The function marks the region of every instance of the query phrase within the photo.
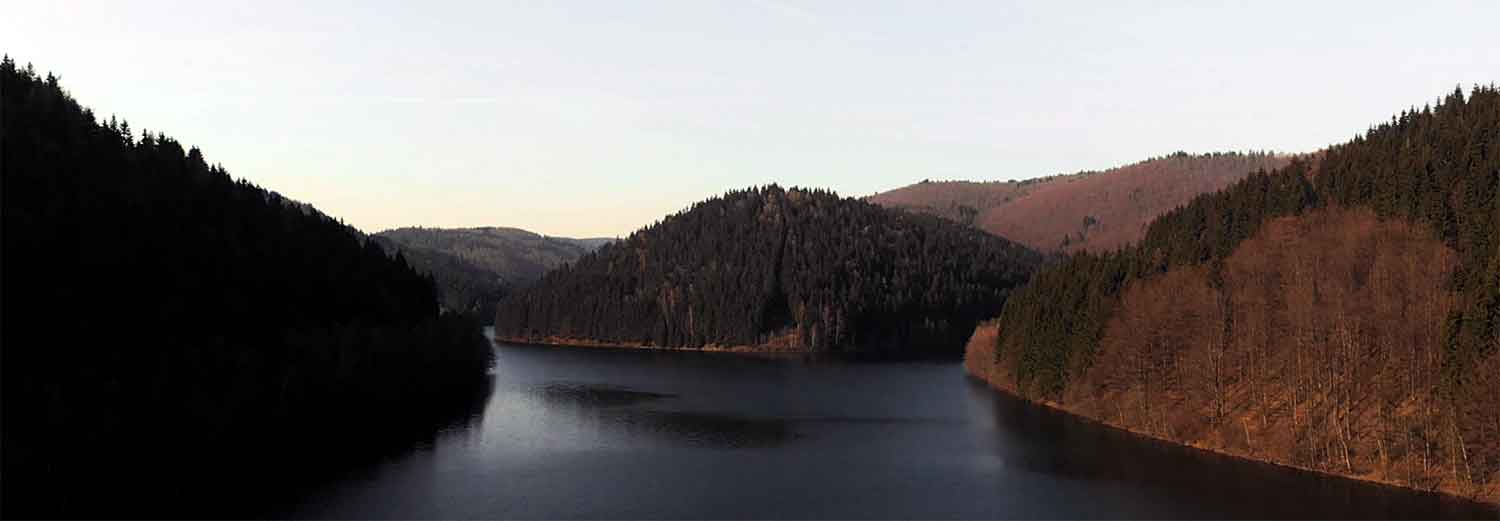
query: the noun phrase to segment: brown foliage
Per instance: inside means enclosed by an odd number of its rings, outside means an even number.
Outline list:
[[[977,325],[965,349],[964,362],[966,369],[970,374],[989,382],[1010,381],[1014,380],[1003,378],[995,372],[1004,367],[995,363],[998,328],[998,324],[994,321],[986,321]]]
[[[1065,390],[1061,403],[1089,404],[1099,408],[1093,411],[1100,418],[1169,438],[1199,435],[1212,419],[1212,412],[1205,412],[1212,397],[1207,356],[1210,343],[1220,341],[1222,323],[1218,291],[1208,285],[1207,268],[1197,268],[1170,272],[1145,284],[1135,284],[1124,293],[1120,310],[1107,328],[1093,365]],[[1176,414],[1190,408],[1193,415]]]
[[[1443,326],[1457,299],[1447,284],[1457,265],[1456,254],[1424,227],[1397,220],[1379,221],[1373,211],[1332,208],[1272,221],[1234,251],[1215,274],[1213,265],[1182,268],[1129,284],[1103,335],[1091,366],[1077,371],[1060,398],[1060,407],[1127,429],[1196,446],[1284,464],[1425,489],[1439,489],[1492,501],[1500,497],[1500,355],[1483,358],[1461,397],[1443,397],[1438,391],[1444,359]],[[1003,379],[1004,368],[970,368],[977,375]]]

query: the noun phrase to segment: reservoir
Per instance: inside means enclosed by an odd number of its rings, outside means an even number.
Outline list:
[[[1496,518],[1496,512],[1485,506],[1439,496],[1335,479],[1208,454],[1135,437],[1001,395],[966,377],[959,362],[860,363],[751,358],[721,354],[497,345],[493,390],[482,409],[426,442],[340,474],[305,491],[271,516],[314,518],[839,518]]]

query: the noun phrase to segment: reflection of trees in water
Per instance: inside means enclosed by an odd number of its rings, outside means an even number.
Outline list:
[[[532,387],[529,393],[557,409],[570,411],[623,435],[661,440],[671,443],[724,448],[760,448],[781,446],[798,439],[805,439],[809,433],[797,429],[797,425],[824,424],[864,424],[885,425],[954,423],[950,420],[897,417],[869,417],[820,415],[759,417],[748,415],[630,407],[636,405],[677,398],[678,395],[633,390],[622,386],[563,383],[556,382]]]
[[[451,401],[433,403],[427,410],[392,414],[379,429],[318,430],[297,433],[301,443],[236,448],[247,453],[237,457],[235,461],[251,461],[259,459],[259,463],[237,466],[234,477],[214,480],[195,486],[193,497],[181,499],[172,512],[187,516],[261,517],[271,512],[282,512],[290,505],[303,499],[331,480],[338,480],[352,471],[374,466],[409,453],[415,448],[431,448],[438,444],[438,439],[453,433],[473,433],[483,419],[483,410],[493,391],[493,381],[487,381],[478,388],[457,393]]]

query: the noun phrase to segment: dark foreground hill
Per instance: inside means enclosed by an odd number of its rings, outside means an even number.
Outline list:
[[[99,121],[70,97],[51,74],[43,78],[7,59],[0,66],[0,171],[3,175],[3,516],[8,517],[105,517],[216,516],[268,500],[274,484],[306,476],[327,461],[353,456],[387,438],[429,435],[452,409],[482,391],[491,353],[475,322],[439,312],[432,281],[336,221],[210,165],[201,154],[157,133],[136,134],[124,123]]]
[[[521,229],[488,227],[447,229],[408,227],[379,232],[371,236],[392,251],[400,250],[417,271],[431,275],[437,283],[441,300],[445,308],[465,313],[487,323],[493,319],[495,303],[508,291],[535,283],[545,272],[562,264],[570,262],[612,240],[602,238],[580,239],[544,236]]]
[[[1153,222],[1138,246],[1106,255],[1076,254],[1045,270],[1008,301],[998,323],[978,330],[965,359],[970,371],[998,386],[1116,426],[1199,447],[1336,474],[1500,502],[1500,91],[1486,87],[1451,93],[1435,106],[1407,111],[1347,143],[1331,147],[1316,164],[1297,162],[1269,174],[1255,174],[1223,191],[1199,197]]]
[[[901,354],[958,352],[976,321],[993,314],[1014,286],[1024,282],[1043,259],[1039,254],[999,238],[934,217],[890,210],[821,190],[785,189],[775,185],[728,193],[699,203],[546,275],[535,287],[512,294],[500,303],[496,321],[497,335],[535,342],[695,348]]]
[[[1197,195],[1222,189],[1257,171],[1274,169],[1288,164],[1290,157],[1261,152],[1190,154],[1180,152],[1106,170],[1007,182],[928,181],[869,196],[871,203],[933,214],[973,226],[1044,252],[1109,251],[1139,241],[1151,220],[1187,202]]]

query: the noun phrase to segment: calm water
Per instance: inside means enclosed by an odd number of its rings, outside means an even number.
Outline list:
[[[498,346],[494,391],[482,413],[424,445],[348,473],[313,490],[281,516],[328,518],[1038,518],[1497,517],[1494,511],[1433,496],[1331,480],[1149,442],[1000,396],[965,377],[958,363],[859,364],[747,359],[728,355]]]

